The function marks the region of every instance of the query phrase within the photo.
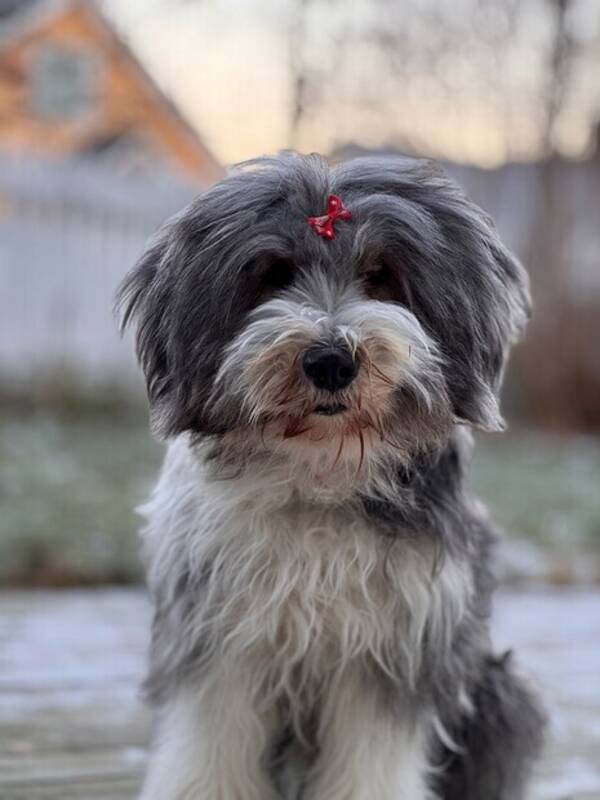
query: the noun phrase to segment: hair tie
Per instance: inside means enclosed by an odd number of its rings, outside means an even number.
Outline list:
[[[330,240],[335,237],[334,222],[339,219],[347,220],[351,219],[352,215],[350,211],[345,208],[340,197],[332,194],[328,196],[327,213],[324,215],[315,217],[315,216],[308,217],[308,223],[318,235]]]

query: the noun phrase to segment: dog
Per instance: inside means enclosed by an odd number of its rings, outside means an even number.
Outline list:
[[[135,325],[137,353],[147,381],[152,429],[169,444],[158,486],[143,511],[148,520],[142,538],[154,615],[146,695],[157,713],[154,743],[142,800],[521,800],[542,742],[544,715],[535,696],[516,673],[509,654],[495,654],[489,632],[495,534],[484,510],[463,485],[472,445],[471,429],[502,430],[498,394],[509,348],[522,333],[531,309],[526,272],[502,244],[489,218],[431,161],[402,158],[362,158],[330,168],[321,156],[286,153],[241,164],[164,226],[119,290],[121,326]]]

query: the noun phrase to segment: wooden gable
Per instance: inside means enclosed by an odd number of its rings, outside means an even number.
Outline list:
[[[37,3],[46,9],[46,13],[30,13],[30,18],[0,34],[0,149],[46,155],[67,155],[85,152],[96,152],[111,143],[127,142],[130,149],[144,149],[198,181],[207,184],[217,180],[222,174],[221,167],[193,129],[158,88],[92,2],[74,0],[52,6],[47,2]]]

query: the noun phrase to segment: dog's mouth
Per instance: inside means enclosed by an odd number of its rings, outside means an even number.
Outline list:
[[[333,416],[341,413],[347,410],[347,406],[338,402],[333,404],[320,404],[315,407],[314,412],[316,414],[326,416]]]

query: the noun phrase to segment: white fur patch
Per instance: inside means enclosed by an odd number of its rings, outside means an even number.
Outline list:
[[[342,800],[424,800],[428,797],[426,785],[426,768],[427,754],[423,729],[381,715],[374,696],[370,695],[358,679],[351,674],[340,681],[329,694],[322,709],[318,735],[320,750],[320,757],[309,777],[306,797],[315,799]]]
[[[262,756],[273,728],[274,719],[259,714],[252,704],[252,694],[248,690],[243,673],[234,673],[224,670],[196,691],[184,689],[168,704],[160,721],[157,738],[140,800],[277,800],[276,791],[262,765]]]
[[[344,670],[353,660],[369,657],[385,673],[413,684],[419,670],[422,641],[426,628],[439,650],[446,650],[464,613],[472,582],[467,567],[447,557],[439,566],[430,540],[404,537],[392,543],[372,529],[368,521],[347,502],[336,503],[327,495],[304,498],[295,483],[280,470],[224,481],[212,480],[183,437],[171,446],[158,490],[145,510],[151,521],[143,535],[150,559],[150,583],[174,592],[184,569],[198,575],[202,568],[208,576],[202,605],[196,610],[188,635],[201,642],[214,659],[255,665],[260,691],[273,698],[282,693],[297,702],[326,676]]]

